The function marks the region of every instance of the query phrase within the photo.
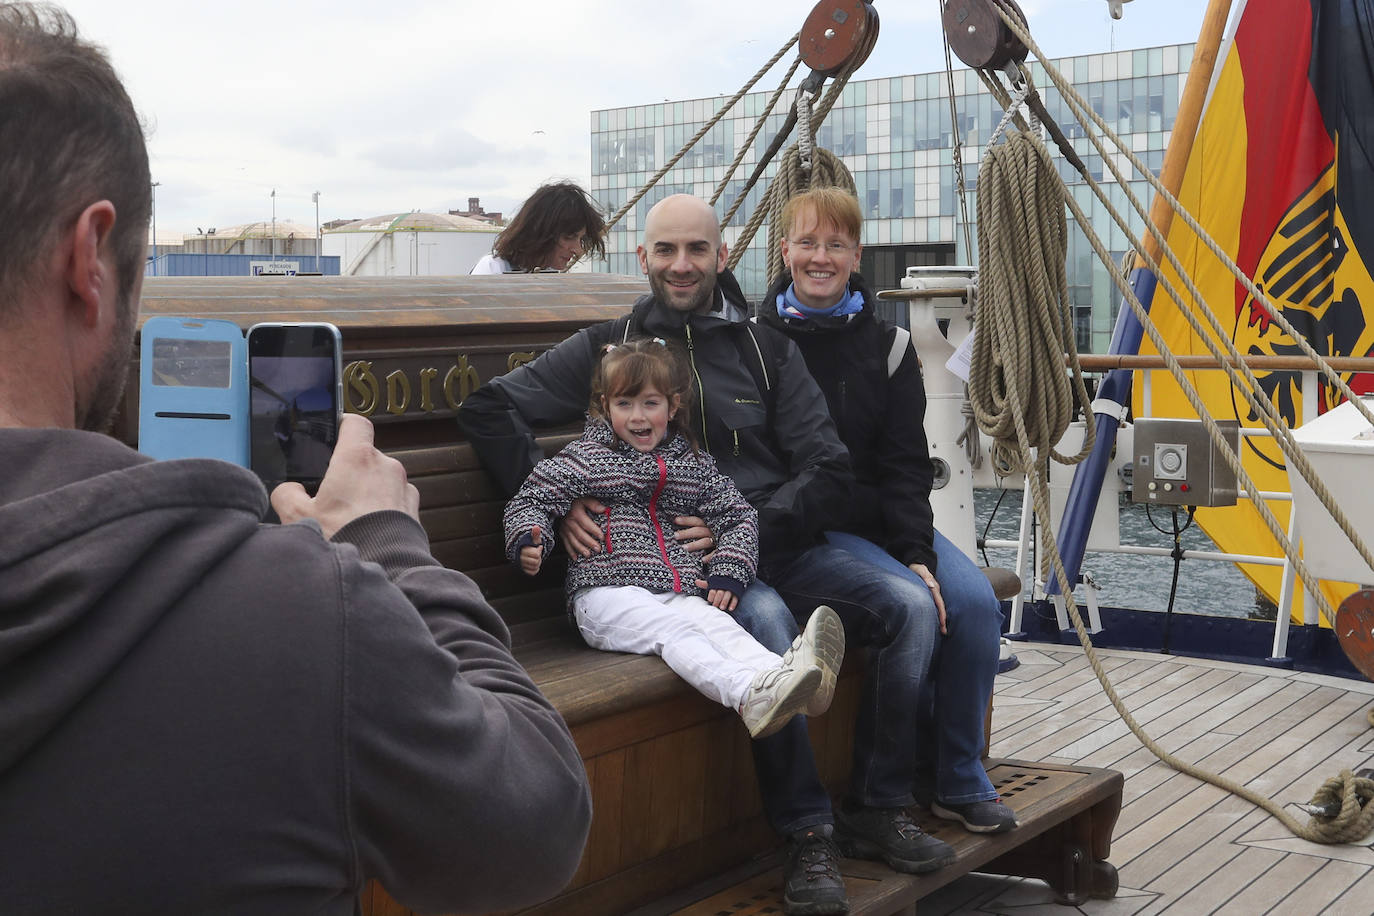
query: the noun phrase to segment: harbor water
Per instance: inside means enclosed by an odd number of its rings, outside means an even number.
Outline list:
[[[1257,593],[1256,588],[1233,563],[1184,558],[1180,570],[1174,604],[1174,611],[1217,616],[1274,618],[1276,607]],[[1175,561],[1170,556],[1146,556],[1088,551],[1081,570],[1098,584],[1098,605],[1158,611],[1167,609]],[[1017,540],[1023,494],[1020,490],[978,489],[975,493],[976,533],[981,540]],[[1173,549],[1171,509],[1154,506],[1147,517],[1146,506],[1123,501],[1120,510],[1121,544]],[[1218,550],[1196,522],[1180,535],[1184,550]],[[1016,552],[1014,548],[987,549],[987,565],[1015,568]],[[1085,602],[1083,585],[1074,592],[1081,607]],[[1179,510],[1179,525],[1186,521],[1185,511]]]

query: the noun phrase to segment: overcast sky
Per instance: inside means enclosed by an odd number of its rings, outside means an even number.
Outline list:
[[[488,211],[511,211],[538,183],[557,178],[589,180],[589,114],[598,109],[734,93],[804,22],[812,0],[584,0],[580,3],[545,0],[238,0],[230,4],[188,3],[184,0],[69,0],[65,5],[88,38],[106,46],[148,128],[159,239],[272,217],[272,189],[276,189],[276,217],[314,227],[313,191],[320,191],[320,221],[412,210],[443,212],[478,196]],[[1019,0],[1038,44],[1052,57],[1195,41],[1206,0],[1133,0],[1119,22],[1109,18],[1106,0]],[[937,0],[876,0],[882,26],[876,49],[856,80],[944,69]],[[774,89],[791,54],[756,87]]]

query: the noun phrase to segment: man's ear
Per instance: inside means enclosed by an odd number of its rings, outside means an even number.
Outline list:
[[[728,255],[727,245],[722,241],[718,248],[717,269],[718,274],[724,271],[727,267]]]
[[[66,267],[67,285],[72,294],[72,302],[79,310],[78,320],[87,327],[95,327],[99,321],[103,299],[111,285],[118,282],[112,259],[101,260],[103,255],[108,253],[116,220],[116,209],[110,200],[101,200],[87,206],[77,218],[71,232],[71,246]]]
[[[647,256],[647,251],[643,245],[639,245],[636,249],[637,256],[640,264],[642,273],[647,276],[648,275]]]

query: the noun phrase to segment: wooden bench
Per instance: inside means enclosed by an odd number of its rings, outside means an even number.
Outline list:
[[[591,834],[578,874],[561,895],[526,912],[539,914],[694,913],[780,911],[778,841],[762,816],[746,732],[735,715],[698,695],[657,659],[591,651],[581,644],[565,620],[560,569],[527,581],[503,561],[500,528],[503,500],[466,446],[453,446],[454,412],[467,393],[594,322],[621,315],[647,288],[642,278],[572,273],[440,278],[150,278],[144,283],[141,314],[228,318],[244,328],[261,321],[331,320],[343,331],[345,350],[344,404],[374,420],[378,445],[401,457],[422,495],[422,517],[438,558],[474,577],[511,626],[516,653],[570,725],[592,783],[595,808]],[[930,891],[973,869],[1044,877],[1069,901],[1114,890],[1114,875],[1105,863],[1121,794],[1121,776],[1108,771],[1010,761],[989,761],[990,773],[1022,821],[1015,832],[979,838],[941,821],[924,825],[958,849],[958,862],[919,880],[868,862],[844,861],[853,913],[897,913]],[[847,785],[860,664],[852,657],[841,677],[832,711],[811,722],[810,732],[823,781],[837,795]],[[137,442],[138,350],[133,351],[118,437],[131,445]],[[363,891],[363,911],[374,916],[408,914],[373,883]]]
[[[471,576],[510,625],[517,657],[567,721],[584,760],[593,791],[594,816],[589,839],[578,873],[562,894],[523,913],[598,916],[627,912],[700,914],[781,912],[779,841],[764,819],[756,786],[748,736],[737,716],[692,690],[658,658],[592,651],[582,643],[565,617],[560,568],[528,580],[504,561],[501,519],[504,502],[467,445],[395,450],[421,494],[422,518],[438,560]],[[989,774],[1021,822],[1016,831],[994,836],[970,834],[947,822],[922,819],[923,828],[956,846],[958,862],[927,876],[900,875],[876,863],[847,860],[843,863],[853,914],[907,912],[920,897],[972,870],[1034,877],[1048,881],[1067,903],[1116,893],[1115,871],[1106,861],[1121,799],[1122,776],[1114,771],[1007,760],[988,760]],[[831,712],[809,723],[821,777],[833,795],[843,792],[849,773],[853,722],[859,694],[858,659],[851,659],[841,676]],[[374,881],[363,891],[362,910],[370,916],[407,915]],[[568,440],[566,436],[540,440],[549,454]]]

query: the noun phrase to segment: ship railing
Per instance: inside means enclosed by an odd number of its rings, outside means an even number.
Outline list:
[[[1270,661],[1278,663],[1287,659],[1289,633],[1298,579],[1291,563],[1281,552],[1273,555],[1185,549],[1181,553],[1181,559],[1280,567],[1282,571]],[[1155,372],[1167,369],[1161,355],[1082,354],[1077,358],[1086,375],[1095,375],[1117,369],[1136,371],[1143,409],[1138,416],[1152,417],[1152,379]],[[1249,355],[1243,360],[1251,370],[1299,372],[1302,418],[1317,417],[1322,376],[1310,360],[1302,356]],[[1023,499],[1018,539],[982,539],[982,548],[1017,549],[1015,573],[1024,582],[1030,569],[1033,509],[1029,500]],[[1085,552],[1173,557],[1173,548],[1123,544],[1098,544],[1088,544]],[[1327,364],[1340,373],[1374,373],[1374,357],[1327,357]],[[1261,499],[1290,503],[1287,532],[1291,540],[1298,541],[1302,535],[1292,494],[1286,491],[1260,491]],[[1084,576],[1089,632],[1101,632],[1102,626],[1095,585],[1089,576]],[[1175,357],[1185,370],[1221,370],[1219,362],[1209,355],[1181,355]],[[1309,626],[1319,624],[1318,603],[1311,597],[1317,583],[1302,583],[1309,599],[1303,602],[1302,623]],[[1021,629],[1027,594],[1024,590],[1012,600],[1009,628],[1013,634]],[[1062,594],[1052,596],[1060,630],[1071,628]],[[985,480],[975,485],[1015,489],[1020,487],[1014,478],[1004,478],[991,485]],[[1273,438],[1265,428],[1241,428],[1241,437]],[[1116,485],[1109,491],[1113,496],[1130,488],[1118,474],[1107,475]],[[1038,598],[1040,586],[1038,576],[1032,576],[1031,601]],[[1243,489],[1237,492],[1238,501],[1250,498]]]

